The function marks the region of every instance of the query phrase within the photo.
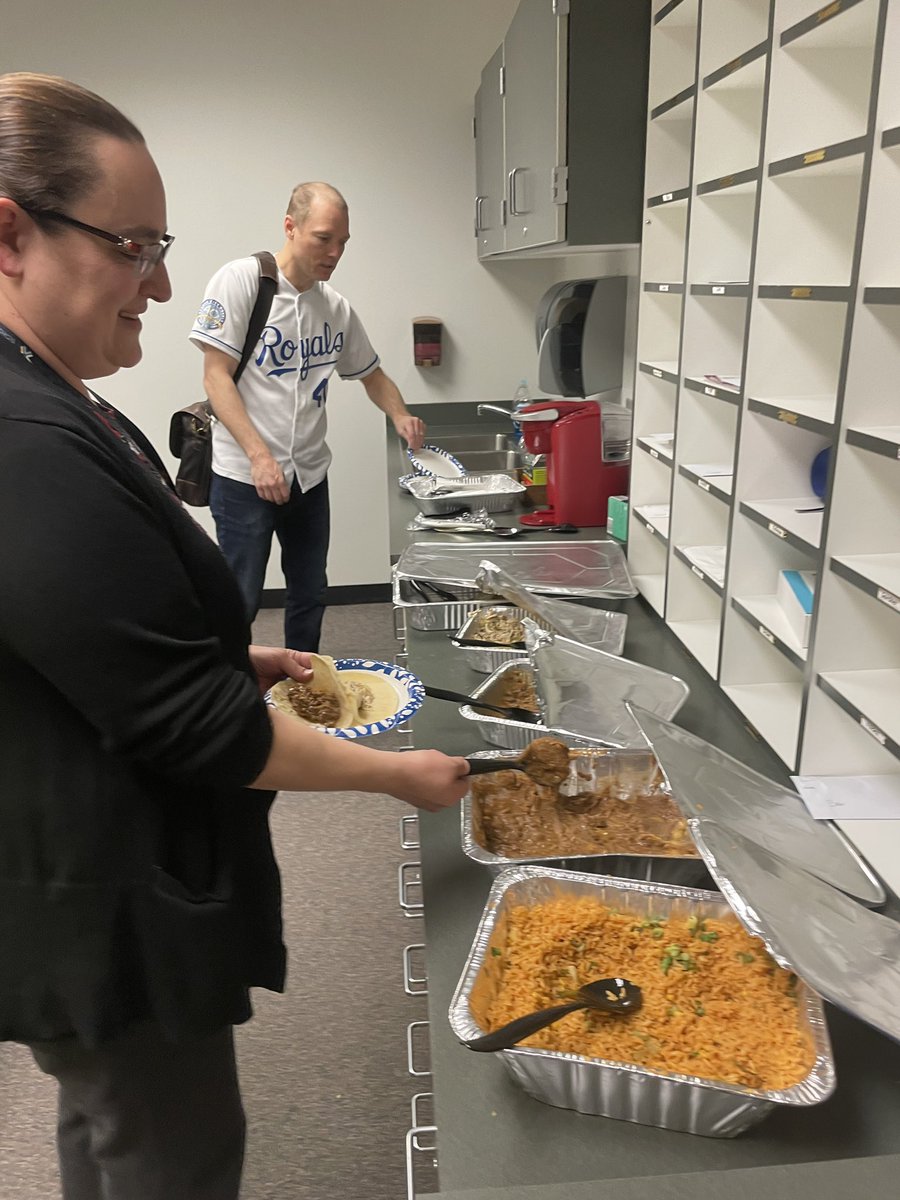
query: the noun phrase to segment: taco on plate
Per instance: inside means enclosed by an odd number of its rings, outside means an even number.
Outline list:
[[[358,703],[354,694],[345,684],[336,669],[334,657],[312,653],[309,660],[314,674],[308,682],[302,683],[289,679],[280,681],[272,687],[270,695],[274,706],[313,725],[331,728],[348,728],[359,723]]]

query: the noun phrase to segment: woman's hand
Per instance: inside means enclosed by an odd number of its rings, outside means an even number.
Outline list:
[[[309,653],[285,648],[251,645],[249,649],[250,662],[256,674],[260,693],[264,695],[273,685],[286,677],[292,678],[298,682],[308,682],[312,675]]]
[[[468,789],[468,764],[464,758],[448,756],[437,750],[404,751],[396,754],[397,780],[390,788],[390,792],[397,798],[413,806],[429,812],[435,812],[459,803]]]

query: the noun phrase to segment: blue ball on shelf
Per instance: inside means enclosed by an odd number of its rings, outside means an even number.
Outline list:
[[[810,476],[812,491],[819,499],[823,499],[825,495],[831,451],[830,446],[820,451],[815,457],[811,465]]]

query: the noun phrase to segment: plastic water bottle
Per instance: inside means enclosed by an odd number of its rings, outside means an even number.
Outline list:
[[[513,413],[517,412],[524,406],[530,403],[529,390],[527,380],[522,379],[515,390],[512,400]],[[524,449],[524,440],[520,423],[514,420],[514,439],[518,448]]]

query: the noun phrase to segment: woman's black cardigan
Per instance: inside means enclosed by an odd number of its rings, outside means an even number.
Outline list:
[[[200,1035],[251,1016],[250,987],[282,990],[285,970],[279,879],[267,822],[273,794],[245,788],[259,774],[271,747],[271,728],[247,657],[248,630],[240,593],[219,550],[140,453],[163,469],[149,443],[122,417],[119,423],[132,438],[121,438],[78,393],[35,356],[0,336],[0,1039],[31,1041],[73,1036],[94,1046],[138,1020],[156,1020],[172,1039]]]

